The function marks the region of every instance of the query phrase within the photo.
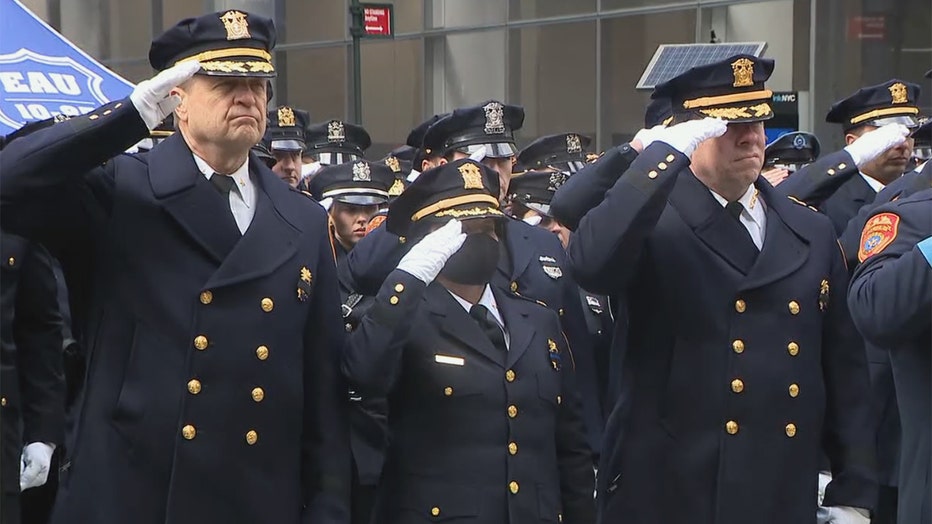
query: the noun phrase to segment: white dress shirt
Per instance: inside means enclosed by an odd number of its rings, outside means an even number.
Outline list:
[[[758,250],[762,249],[766,228],[766,208],[763,200],[759,199],[759,192],[753,184],[751,184],[745,194],[737,200],[742,204],[743,209],[739,217],[739,222],[746,228]],[[713,196],[724,208],[729,203],[726,199],[710,189]]]
[[[477,304],[485,306],[489,310],[496,321],[502,329],[504,333],[506,348],[510,349],[510,336],[504,324],[503,318],[499,310],[493,294],[489,285],[487,284],[480,299]],[[447,290],[459,304],[469,313],[474,305],[452,292]]]
[[[860,175],[875,192],[875,193],[879,193],[883,188],[884,190],[885,185],[877,180],[867,175],[860,171]]]
[[[230,176],[235,180],[234,189],[229,192],[229,200],[230,208],[238,228],[242,235],[246,232],[254,216],[257,198],[255,185],[249,177],[247,160]],[[214,171],[199,155],[193,154],[197,167],[208,180],[214,175]]]

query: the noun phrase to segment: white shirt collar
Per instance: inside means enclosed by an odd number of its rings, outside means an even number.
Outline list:
[[[879,181],[867,175],[860,171],[860,175],[875,192],[879,192],[884,189],[885,185]]]
[[[248,159],[230,175],[236,183],[235,187],[240,194],[246,207],[251,207],[250,202],[255,201],[252,197],[254,190],[253,186],[249,177],[248,168]],[[204,159],[200,158],[197,154],[192,153],[197,167],[209,181],[215,172]]]
[[[487,284],[480,299],[477,303],[486,307],[491,312],[493,316],[502,328],[505,327],[503,319],[499,310],[493,294],[489,285]],[[468,312],[472,309],[473,304],[462,298],[449,290],[448,291],[459,304]]]

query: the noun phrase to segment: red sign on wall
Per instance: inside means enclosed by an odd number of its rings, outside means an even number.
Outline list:
[[[881,15],[875,15],[871,16],[858,16],[850,17],[848,21],[848,36],[849,40],[884,40],[886,36],[885,16]]]
[[[393,37],[393,5],[389,4],[363,4],[363,34],[368,37]]]

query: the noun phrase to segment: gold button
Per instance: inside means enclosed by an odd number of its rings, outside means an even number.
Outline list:
[[[744,384],[742,380],[738,379],[734,379],[731,383],[731,388],[733,392],[737,393],[741,393],[744,389]]]
[[[560,404],[561,404],[562,400],[562,398],[559,394],[556,398],[557,403]]]
[[[513,282],[515,281],[511,282],[510,288],[512,292],[517,292],[518,288],[518,286],[517,282]]]
[[[838,169],[842,169],[842,170],[846,168],[848,166],[844,163],[840,163],[838,166]]]
[[[734,421],[728,421],[725,426],[726,428],[727,433],[731,435],[735,435],[738,431],[739,428],[737,423]]]
[[[104,117],[112,113],[112,110],[110,109],[108,109],[103,112]]]
[[[390,303],[390,304],[394,305],[398,304],[399,300],[400,299],[396,296],[392,296],[389,301]]]
[[[3,398],[0,398],[0,406],[1,406],[5,407],[7,404],[7,400],[5,397],[1,397]]]
[[[8,265],[10,266],[14,266],[15,264],[15,257],[10,257],[8,260]]]
[[[258,438],[257,432],[253,430],[250,430],[246,433],[245,438],[248,445],[253,445],[257,442]]]
[[[431,515],[435,517],[439,516],[440,515],[440,511],[439,507],[432,507],[430,511]]]
[[[795,356],[798,354],[799,350],[799,346],[798,344],[794,342],[790,342],[787,347],[788,352],[791,356]]]
[[[261,307],[264,312],[270,312],[273,310],[274,306],[272,299],[268,298],[263,298],[261,301]]]
[[[746,311],[746,302],[743,300],[737,300],[735,304],[735,309],[738,313],[742,313]]]
[[[122,105],[121,101],[120,103],[115,104],[114,107],[115,108],[120,108]]]
[[[252,399],[256,402],[261,402],[264,398],[264,391],[262,388],[256,387],[251,392]]]
[[[90,121],[91,120],[95,120],[99,118],[99,115],[93,114],[89,116]]]
[[[182,433],[183,437],[187,440],[191,440],[195,438],[196,434],[196,428],[192,425],[185,425],[182,429]]]
[[[675,156],[673,154],[669,154],[666,158],[667,163],[668,162],[672,162],[675,160]]]
[[[200,392],[202,387],[200,381],[196,379],[191,379],[187,384],[187,388],[190,394],[196,395]]]
[[[735,340],[732,345],[734,353],[740,354],[744,352],[745,346],[742,340]]]
[[[403,244],[406,243],[406,237],[404,236],[400,236],[399,239],[399,243]]]
[[[799,304],[795,301],[789,301],[788,306],[789,311],[792,315],[796,315],[800,312],[800,308]]]
[[[517,415],[518,411],[516,406],[514,405],[509,405],[507,409],[508,416],[511,418],[515,418]]]
[[[663,170],[667,169],[668,165],[666,163],[662,162],[660,162],[657,167],[661,170]]]
[[[512,382],[515,380],[516,376],[515,372],[510,369],[506,371],[505,377],[507,382]]]
[[[403,284],[399,283],[397,283],[394,288],[395,292],[401,293],[402,292],[403,292],[405,288]]]
[[[206,290],[200,293],[200,302],[205,305],[207,305],[211,303],[213,298],[212,292],[210,290]]]
[[[453,388],[448,386],[444,388],[444,395],[447,396],[452,396],[453,392]]]
[[[834,169],[828,169],[827,172],[828,175],[831,176],[837,173],[836,172]]]
[[[518,448],[517,444],[514,442],[510,442],[508,445],[508,449],[510,454],[512,455],[516,455]]]
[[[194,340],[194,345],[197,350],[205,350],[208,345],[208,339],[202,335],[198,335]]]
[[[795,425],[796,424],[791,423],[786,425],[785,430],[787,436],[791,438],[795,436],[796,434],[797,429]]]
[[[561,307],[558,311],[558,315],[561,316],[565,315],[564,314],[564,309],[562,308]]]
[[[789,394],[792,398],[796,398],[797,397],[799,393],[799,389],[798,385],[794,383],[790,385],[788,389],[789,393]]]
[[[561,523],[562,523],[562,514],[558,514],[558,522]]]
[[[269,351],[267,347],[268,346],[260,345],[256,350],[256,355],[258,359],[263,361],[267,359],[269,355]]]
[[[651,179],[655,179],[658,175],[658,172],[654,170],[653,170],[648,173],[648,177]]]
[[[519,491],[519,484],[515,481],[511,481],[509,484],[509,489],[512,494],[517,494]]]

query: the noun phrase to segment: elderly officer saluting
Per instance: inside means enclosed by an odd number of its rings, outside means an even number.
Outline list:
[[[763,121],[771,116],[771,92],[763,87],[773,68],[773,61],[741,54],[726,60],[692,69],[658,86],[655,96],[669,96],[673,100],[674,125],[658,133],[597,207],[584,216],[570,244],[570,259],[582,285],[594,291],[623,294],[631,306],[621,394],[607,425],[599,488],[603,522],[707,523],[815,523],[819,451],[824,448],[831,462],[833,478],[826,491],[824,506],[842,506],[849,522],[866,522],[877,493],[872,471],[873,445],[867,426],[869,384],[865,356],[848,344],[853,331],[844,298],[846,272],[830,221],[776,193],[760,176],[765,140]]]
[[[149,62],[162,73],[138,85],[130,97],[11,143],[0,156],[3,226],[41,241],[60,256],[85,321],[89,356],[87,379],[70,448],[73,452],[52,522],[134,523],[191,522],[345,522],[349,464],[344,407],[345,389],[335,364],[342,340],[337,284],[324,211],[305,196],[283,184],[249,150],[264,135],[268,77],[275,75],[270,56],[276,34],[270,19],[233,10],[181,21],[152,42]],[[173,108],[179,131],[144,156],[118,155],[154,128]]]

